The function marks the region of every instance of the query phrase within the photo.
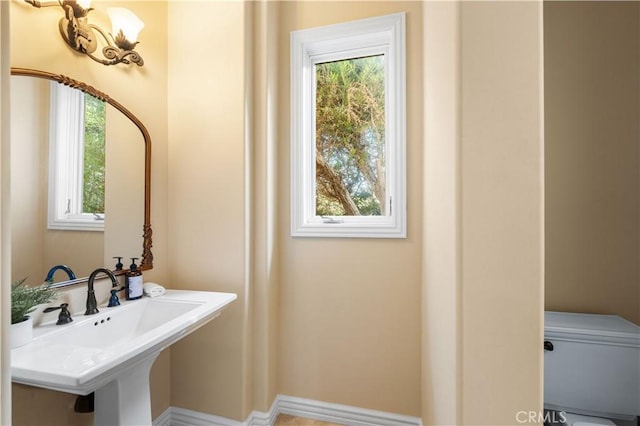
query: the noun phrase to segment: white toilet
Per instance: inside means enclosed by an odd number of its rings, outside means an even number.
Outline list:
[[[560,419],[568,426],[586,426],[595,425],[624,426],[637,425],[640,414],[640,327],[618,316],[610,315],[583,314],[546,311],[545,316],[544,399],[545,409],[557,412],[556,419]]]

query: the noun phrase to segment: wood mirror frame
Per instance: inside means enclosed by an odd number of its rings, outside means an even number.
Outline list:
[[[142,259],[138,269],[141,270],[148,270],[153,268],[153,255],[151,250],[152,244],[152,230],[150,220],[150,188],[151,166],[151,138],[146,128],[138,118],[120,103],[106,94],[85,83],[73,79],[64,75],[52,73],[45,71],[23,68],[11,67],[11,75],[20,76],[29,76],[51,80],[89,94],[107,103],[115,108],[123,114],[136,125],[142,134],[145,145],[145,150],[144,157],[145,161],[144,172],[144,213],[143,236],[143,246]],[[87,281],[89,277],[83,277],[74,280],[66,281],[54,285],[54,287],[62,287]],[[128,271],[127,269],[117,271],[113,271],[115,275],[121,275]]]

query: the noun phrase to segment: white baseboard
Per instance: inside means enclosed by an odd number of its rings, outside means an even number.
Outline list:
[[[173,407],[169,407],[159,416],[155,419],[153,420],[152,425],[155,426],[171,426],[171,408]]]
[[[169,426],[241,426],[242,422],[235,420],[210,414],[174,407],[170,407],[170,421]]]
[[[254,410],[247,419],[244,423],[244,425],[249,426],[270,426],[274,425],[277,417],[280,414],[278,406],[278,399],[277,396],[270,408],[269,412],[262,412]]]
[[[338,404],[282,395],[278,395],[276,399],[278,410],[278,414],[287,414],[317,420],[353,426],[421,426],[421,419],[416,417]]]
[[[319,401],[282,395],[278,395],[268,412],[253,411],[244,422],[227,418],[171,406],[153,422],[153,426],[273,426],[278,414],[284,414],[311,419],[351,426],[422,426],[421,419],[416,417],[373,410],[350,406]]]
[[[277,417],[280,414],[278,406],[278,398],[277,396],[270,408],[269,412],[262,412],[254,410],[249,416],[245,422],[244,421],[244,425],[249,426],[270,426],[274,425]]]

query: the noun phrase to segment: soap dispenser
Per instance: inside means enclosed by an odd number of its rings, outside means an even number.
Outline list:
[[[126,299],[131,300],[140,299],[143,294],[143,278],[142,273],[139,269],[135,262],[139,258],[131,258],[132,262],[130,266],[130,270],[125,273],[125,285]]]

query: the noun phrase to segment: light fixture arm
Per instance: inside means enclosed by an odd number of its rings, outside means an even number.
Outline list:
[[[114,65],[119,63],[123,63],[127,64],[132,63],[142,66],[144,62],[142,58],[134,49],[138,42],[132,43],[130,42],[122,35],[122,41],[119,40],[118,36],[122,34],[121,30],[114,40],[111,34],[107,34],[104,30],[93,24],[89,24],[90,27],[98,32],[108,44],[102,49],[102,54],[107,59],[101,59],[89,53],[86,54],[92,59],[105,65]]]
[[[59,29],[62,37],[69,46],[76,51],[85,54],[95,61],[105,65],[115,65],[121,63],[128,64],[133,63],[139,66],[144,64],[142,57],[134,50],[138,42],[128,41],[121,29],[115,37],[96,25],[88,22],[88,14],[93,8],[89,7],[85,8],[76,0],[41,1],[37,0],[23,0],[27,3],[37,8],[53,6],[60,6],[66,15],[59,20]],[[95,55],[98,45],[96,33],[103,38],[102,58]]]

